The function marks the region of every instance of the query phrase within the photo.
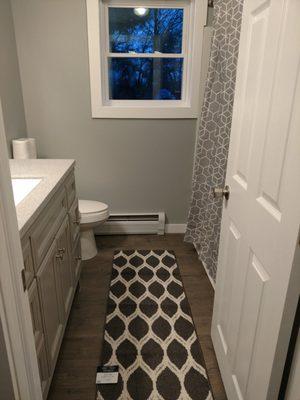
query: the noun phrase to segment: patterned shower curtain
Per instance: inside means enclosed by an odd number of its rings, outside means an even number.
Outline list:
[[[222,209],[222,199],[213,199],[213,187],[224,187],[228,152],[234,94],[236,71],[243,0],[214,0],[214,18],[211,51],[203,104],[197,139],[192,186],[192,195],[188,219],[185,241],[193,243],[203,264],[212,280],[215,281],[216,275]]]

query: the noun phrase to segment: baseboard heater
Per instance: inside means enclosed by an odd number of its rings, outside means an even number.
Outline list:
[[[140,213],[118,214],[114,214],[110,215],[107,221],[99,226],[95,230],[95,234],[98,235],[130,234],[154,234],[163,235],[165,232],[165,212],[158,212],[156,213]]]

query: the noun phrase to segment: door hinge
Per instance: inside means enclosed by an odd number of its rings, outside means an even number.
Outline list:
[[[27,289],[26,280],[26,275],[25,270],[24,268],[21,272],[22,280],[23,287],[24,293]]]

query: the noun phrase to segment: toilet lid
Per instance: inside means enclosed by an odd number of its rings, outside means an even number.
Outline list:
[[[108,205],[104,203],[98,201],[84,200],[79,200],[79,212],[82,214],[98,213],[101,212],[108,210]]]

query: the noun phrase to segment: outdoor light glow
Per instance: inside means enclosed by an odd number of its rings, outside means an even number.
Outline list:
[[[148,12],[149,10],[147,8],[141,7],[137,7],[139,8],[134,8],[134,13],[138,16],[145,16]]]

